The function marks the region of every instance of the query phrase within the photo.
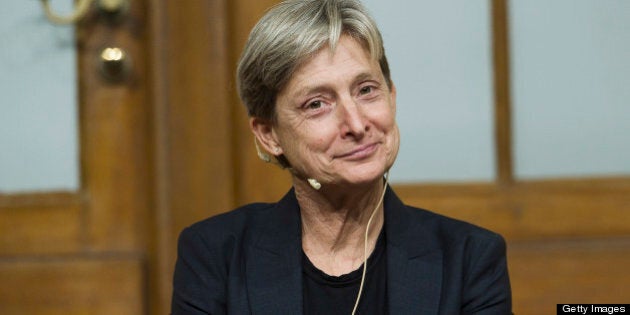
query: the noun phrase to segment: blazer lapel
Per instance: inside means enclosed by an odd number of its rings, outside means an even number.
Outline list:
[[[298,204],[292,189],[271,211],[267,211],[258,219],[262,230],[254,233],[254,237],[259,237],[250,248],[246,264],[247,290],[252,314],[303,314],[302,298],[301,227]],[[439,309],[442,274],[442,253],[434,236],[426,232],[421,223],[416,224],[410,220],[408,210],[389,187],[384,202],[387,239],[388,301],[390,314],[437,314]]]
[[[271,211],[267,211],[257,218],[263,228],[260,232],[253,233],[255,237],[259,238],[250,249],[246,264],[247,286],[248,295],[252,314],[302,314],[302,277],[300,229],[299,207],[292,189]],[[254,223],[253,226],[260,226]]]
[[[400,201],[389,187],[384,202],[387,241],[388,301],[390,314],[437,314],[439,309],[442,275],[442,253],[434,236],[426,232],[421,223],[419,224],[410,219],[409,209]]]

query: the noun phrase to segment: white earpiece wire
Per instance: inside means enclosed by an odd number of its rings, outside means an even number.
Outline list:
[[[383,202],[384,196],[387,189],[389,171],[385,175],[385,182],[382,194],[377,205],[373,211],[368,221],[366,228],[364,242],[364,258],[362,276],[360,284],[359,291],[357,297],[352,313],[354,315],[358,307],[363,288],[365,280],[367,267],[367,262],[368,256],[367,258],[368,235],[370,225],[373,218],[376,213]]]

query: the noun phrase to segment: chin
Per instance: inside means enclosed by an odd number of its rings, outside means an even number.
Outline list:
[[[371,184],[378,180],[380,180],[384,174],[386,168],[382,166],[378,167],[374,167],[366,168],[359,167],[352,169],[349,168],[344,170],[346,174],[342,175],[342,181],[351,185],[358,185],[358,186]]]

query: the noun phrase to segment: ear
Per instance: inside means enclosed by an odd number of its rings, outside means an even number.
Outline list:
[[[283,153],[282,148],[274,131],[272,122],[261,118],[255,117],[251,117],[249,121],[250,128],[254,135],[256,139],[261,146],[264,151],[269,152],[273,155],[277,156]]]

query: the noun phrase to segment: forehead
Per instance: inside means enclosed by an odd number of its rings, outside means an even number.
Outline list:
[[[329,46],[325,46],[303,62],[297,67],[290,79],[279,94],[299,94],[305,91],[324,85],[333,85],[337,83],[343,83],[347,80],[362,77],[375,76],[382,77],[379,64],[369,53],[369,52],[361,43],[349,36],[343,35],[340,39],[334,51]]]

